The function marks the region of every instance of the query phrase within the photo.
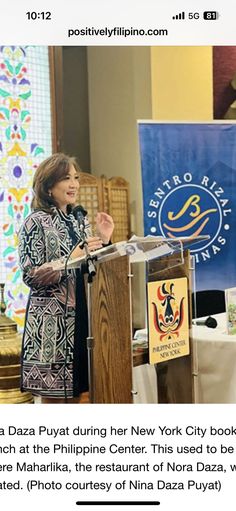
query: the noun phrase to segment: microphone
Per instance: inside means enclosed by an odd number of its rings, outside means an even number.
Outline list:
[[[193,320],[193,324],[196,325],[201,326],[205,326],[211,328],[215,328],[217,327],[217,323],[216,319],[210,316],[206,319],[198,320]]]
[[[85,217],[87,216],[87,212],[83,207],[82,205],[77,205],[72,211],[73,216],[74,216],[78,223],[81,235],[81,242],[82,240],[81,248],[84,248],[86,254],[87,272],[90,278],[92,279],[96,274],[96,270],[95,266],[93,262],[93,258],[90,254],[87,243],[87,238],[85,230]]]
[[[87,211],[81,205],[77,205],[74,209],[73,207],[72,213],[76,220],[77,220],[80,230],[83,232],[85,228],[85,218],[87,215]]]

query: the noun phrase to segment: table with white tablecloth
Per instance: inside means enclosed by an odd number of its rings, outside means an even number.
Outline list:
[[[217,327],[213,329],[203,325],[193,325],[192,329],[193,345],[193,363],[194,385],[195,403],[236,403],[236,335],[231,335],[227,334],[226,325],[226,313],[213,316],[217,321]],[[138,393],[134,399],[135,403],[152,403],[156,402],[156,380],[154,366],[145,365],[134,368],[133,379],[133,387]]]
[[[236,403],[236,335],[231,335],[227,334],[226,323],[226,313],[213,316],[217,321],[217,327],[213,329],[205,326],[200,326],[194,325],[192,330],[193,338],[193,346],[195,363],[194,372],[196,374],[195,395],[195,401],[199,403]]]

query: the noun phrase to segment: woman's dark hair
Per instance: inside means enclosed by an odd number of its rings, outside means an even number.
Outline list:
[[[70,166],[73,165],[76,171],[79,173],[80,169],[75,159],[66,155],[62,153],[55,153],[40,163],[34,175],[33,182],[33,191],[34,195],[33,199],[31,203],[31,207],[33,210],[37,209],[41,209],[47,212],[52,213],[51,206],[57,206],[56,202],[50,194],[49,192],[52,187],[57,183],[62,180],[68,175]]]

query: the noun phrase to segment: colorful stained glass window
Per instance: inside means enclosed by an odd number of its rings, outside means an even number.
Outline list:
[[[0,282],[5,282],[5,296],[7,304],[7,315],[16,321],[19,326],[23,326],[28,289],[22,282],[21,274],[18,263],[18,253],[17,249],[18,241],[17,233],[21,224],[30,211],[32,178],[35,170],[40,162],[52,153],[51,118],[50,83],[48,47],[18,46],[0,46]]]

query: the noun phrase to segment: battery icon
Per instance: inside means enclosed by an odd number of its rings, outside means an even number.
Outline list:
[[[217,20],[219,17],[219,13],[216,11],[204,11],[203,14],[203,18],[206,20]]]

